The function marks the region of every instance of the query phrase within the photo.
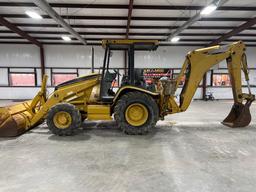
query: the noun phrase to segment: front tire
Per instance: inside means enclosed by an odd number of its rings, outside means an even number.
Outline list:
[[[136,91],[132,92],[127,93],[120,98],[117,103],[114,109],[114,116],[117,123],[121,130],[127,134],[136,135],[140,135],[148,133],[152,128],[154,128],[159,117],[159,110],[157,105],[155,101],[152,97],[147,94]]]
[[[75,134],[78,129],[81,125],[81,115],[79,111],[74,105],[66,103],[61,103],[52,107],[48,113],[47,120],[47,124],[50,131],[55,134],[61,136],[69,136]]]

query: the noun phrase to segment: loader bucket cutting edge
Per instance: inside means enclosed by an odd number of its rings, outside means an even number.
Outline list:
[[[17,136],[22,134],[30,128],[27,122],[32,116],[27,110],[26,106],[29,106],[31,102],[32,101],[29,101],[11,106],[0,108],[0,137],[8,137]]]
[[[252,102],[253,101],[247,101],[246,104],[236,103],[233,106],[230,112],[227,117],[223,120],[222,124],[229,127],[234,128],[241,127],[245,127],[249,125],[251,121],[250,106]]]

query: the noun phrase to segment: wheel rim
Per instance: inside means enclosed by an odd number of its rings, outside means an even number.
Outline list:
[[[71,124],[72,123],[72,119],[71,115],[67,112],[63,111],[59,111],[61,112],[58,112],[55,114],[53,119],[54,123],[54,124],[57,128],[64,129],[68,128]]]
[[[125,116],[126,120],[130,125],[135,126],[140,126],[146,123],[146,122],[148,118],[148,111],[146,107],[142,104],[138,103],[135,103],[128,106],[125,112]]]

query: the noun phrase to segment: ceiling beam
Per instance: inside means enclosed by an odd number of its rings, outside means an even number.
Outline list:
[[[33,0],[33,3],[38,7],[45,12],[53,19],[59,24],[72,35],[76,38],[82,43],[85,45],[87,44],[85,39],[80,36],[63,18],[46,2],[48,1],[42,0]]]
[[[129,34],[131,21],[133,6],[133,0],[129,0],[128,16],[127,21],[126,31],[126,35],[125,36],[127,40],[129,36]]]
[[[124,36],[127,34],[123,32],[78,32],[80,36],[81,35],[100,35],[113,36],[117,35],[120,36]],[[31,31],[27,30],[24,32],[31,34],[36,34],[61,35],[65,35],[69,34],[68,32],[64,31]],[[167,34],[165,33],[157,33],[149,32],[151,33],[143,32],[131,32],[130,31],[129,36],[167,36]],[[178,35],[181,36],[221,36],[225,34],[221,33],[182,33]],[[255,34],[253,33],[243,33],[241,34],[237,34],[234,36],[242,36],[255,37]],[[7,30],[0,30],[0,34],[10,34],[14,32]]]
[[[166,40],[168,41],[172,39],[172,38],[177,36],[183,31],[192,25],[196,22],[200,20],[204,19],[202,16],[200,11],[199,11],[190,18],[177,29],[173,31],[171,31],[171,34],[169,34]],[[212,2],[208,4],[210,5],[213,4],[217,6],[217,7],[221,6],[227,2],[229,0],[212,0]]]
[[[2,17],[0,17],[0,21],[1,25],[2,25],[8,28],[9,29],[13,32],[19,35],[23,38],[28,40],[30,42],[36,45],[41,48],[43,47],[43,45],[33,37],[32,37],[28,34],[20,29],[16,26],[11,23],[7,20]]]
[[[82,43],[78,42],[72,42],[68,43],[64,42],[44,42],[44,45],[68,45],[66,46],[71,45],[83,45]],[[204,44],[190,44],[182,43],[180,44],[175,44],[177,45],[171,44],[160,44],[160,46],[195,46],[202,47],[206,45]],[[0,40],[0,44],[32,44],[29,42],[16,42],[8,41],[10,42],[4,41],[6,42],[2,41],[2,43]],[[101,46],[103,45],[99,42],[88,42],[87,46],[88,45],[96,45]]]
[[[235,36],[239,35],[239,33],[251,27],[256,24],[256,17],[253,18],[249,20],[245,23],[244,23],[230,31],[230,32],[227,33],[222,35],[222,36],[217,39],[212,41],[209,45],[210,46],[218,44],[223,41],[228,39],[229,38],[233,36]],[[254,35],[255,37],[255,34]]]
[[[78,15],[80,16],[74,15],[61,15],[62,19],[63,18],[82,20],[127,20],[127,17],[125,16],[96,16]],[[157,21],[186,21],[190,19],[190,17],[151,17],[138,16],[134,17],[131,17],[132,20]],[[206,18],[201,18],[199,21],[243,21],[247,21],[251,18],[233,17],[204,17]],[[24,14],[0,14],[0,16],[7,18],[30,18],[28,15]],[[50,19],[52,18],[48,15],[40,15],[45,19]]]
[[[91,9],[89,8],[98,9],[128,9],[129,6],[124,4],[97,4],[73,3],[48,3],[52,6],[50,7],[59,8],[84,8]],[[204,7],[202,6],[197,6],[177,5],[145,5],[141,4],[143,5],[135,5],[134,4],[133,9],[147,9],[152,10],[150,9],[157,10],[200,10]],[[246,7],[242,6],[222,6],[217,9],[217,10],[230,11],[256,11],[256,7],[254,6],[250,6]],[[11,2],[8,1],[4,2],[0,2],[0,7],[6,7],[4,6],[15,7],[34,7],[36,6],[32,3],[28,2]]]
[[[50,45],[83,45],[83,44],[79,42],[75,43],[77,42],[72,42],[68,43],[61,41],[63,42],[46,42],[42,44],[47,45],[49,44]],[[24,42],[16,41],[18,42],[12,41],[0,41],[0,44],[33,44],[29,42]],[[89,43],[87,44],[88,46],[93,45],[103,45],[100,43]]]
[[[222,33],[182,33],[178,36],[221,36],[224,34]],[[236,35],[234,36],[242,36],[255,37],[255,34],[238,34]]]
[[[126,25],[91,25],[79,24],[75,24],[73,25],[69,25],[73,28],[89,28],[116,29],[126,29]],[[37,23],[13,23],[14,25],[22,27],[40,27],[55,28],[59,28],[59,25],[57,24],[38,23]],[[176,29],[180,26],[172,26],[170,27],[166,25],[153,26],[149,25],[130,25],[130,29],[172,29]],[[224,29],[222,30],[229,29],[233,29],[236,27],[234,26],[207,26],[203,25],[205,26],[191,26],[187,28],[190,29],[202,29],[213,30]],[[256,27],[251,27],[247,29],[250,30],[256,30]]]
[[[180,39],[181,42],[194,42],[198,41],[203,42],[210,42],[213,40],[211,39]],[[224,41],[227,42],[231,42],[240,41],[242,40],[244,42],[256,42],[256,39],[240,39],[236,38],[234,39],[228,39]]]
[[[161,44],[158,46],[175,46],[175,47],[179,46],[183,46],[188,47],[188,46],[195,47],[195,46],[198,47],[203,47],[207,45],[208,44],[198,43],[192,43],[194,44],[184,43],[173,44],[167,43],[169,44]],[[72,45],[83,45],[82,43],[78,42],[72,42],[68,43],[62,42],[46,42],[42,44],[47,45],[67,45],[65,46]],[[32,44],[29,42],[20,42],[16,41],[18,42],[10,41],[0,41],[0,44]],[[99,41],[98,43],[96,42],[88,42],[87,45],[97,46],[101,46],[102,45]],[[256,44],[246,44],[247,47],[256,47]]]
[[[195,38],[196,39],[187,38],[185,39],[183,38],[179,41],[182,42],[211,42],[212,40],[213,39],[209,39]],[[37,36],[36,39],[41,40],[61,40],[62,42],[62,38],[60,36],[50,37]],[[0,40],[4,39],[5,40],[9,39],[12,40],[18,40],[23,39],[22,37],[18,36],[7,37],[5,36],[0,36]],[[256,39],[242,39],[243,43],[244,42],[248,42],[252,43],[255,42],[256,44]],[[90,37],[86,39],[89,41],[99,41],[103,39],[99,37],[97,38],[90,38]],[[235,39],[228,39],[224,41],[226,42],[233,42],[241,40],[241,39],[237,38],[233,38]],[[151,40],[156,40],[163,41],[164,39],[155,38],[155,39],[150,38],[146,38],[146,39]],[[78,40],[75,38],[74,38],[70,38],[74,41]],[[120,38],[110,38],[113,39],[122,39]]]

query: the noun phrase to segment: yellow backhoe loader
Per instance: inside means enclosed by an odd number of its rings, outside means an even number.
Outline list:
[[[34,99],[17,105],[0,108],[0,136],[16,136],[21,134],[46,120],[48,126],[52,133],[59,135],[70,135],[74,134],[81,124],[82,120],[110,120],[114,117],[119,127],[127,134],[144,134],[154,127],[159,119],[163,120],[166,115],[185,111],[189,106],[197,88],[205,73],[215,65],[224,60],[226,60],[231,81],[234,103],[230,113],[222,123],[227,126],[232,127],[243,127],[249,125],[251,118],[249,107],[256,97],[251,93],[246,59],[245,46],[241,41],[225,46],[214,46],[206,48],[198,49],[188,53],[180,73],[177,79],[165,79],[161,80],[161,85],[156,91],[147,86],[140,70],[134,68],[134,52],[137,50],[156,50],[158,46],[158,41],[132,40],[103,40],[103,46],[105,49],[105,53],[102,71],[100,74],[92,74],[74,79],[63,83],[57,86],[54,92],[48,96],[46,94],[46,86],[47,76],[44,76],[41,89]],[[120,75],[117,70],[112,70],[109,66],[112,54],[114,50],[127,50],[128,54],[128,76],[123,76],[121,85],[116,94],[112,89],[112,82]],[[175,99],[175,93],[181,80],[185,74],[186,78],[181,94],[179,104]],[[248,88],[248,93],[242,93],[242,72],[244,73]]]

